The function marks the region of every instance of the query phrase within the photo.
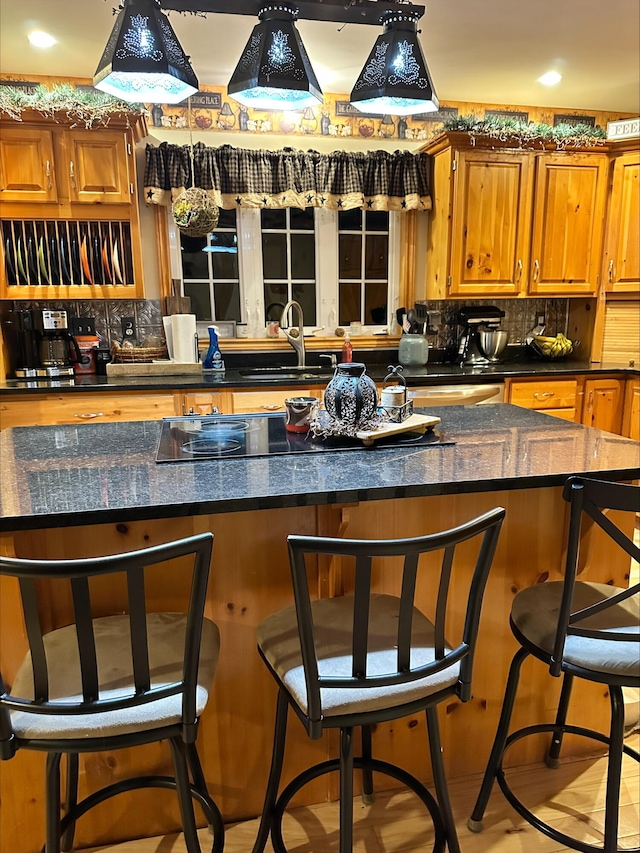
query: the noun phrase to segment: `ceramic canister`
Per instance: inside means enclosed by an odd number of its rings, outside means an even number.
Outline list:
[[[285,403],[286,414],[285,423],[285,427],[287,431],[301,433],[308,432],[310,427],[311,422],[316,415],[320,400],[315,397],[301,397],[286,398]]]

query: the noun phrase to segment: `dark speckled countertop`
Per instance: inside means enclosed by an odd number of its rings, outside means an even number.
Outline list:
[[[632,440],[510,405],[452,406],[428,411],[441,417],[442,436],[455,441],[455,445],[363,449],[284,456],[157,464],[155,458],[160,422],[133,422],[13,428],[0,432],[0,467],[2,478],[0,530],[7,531],[276,508],[466,492],[484,492],[560,485],[569,474],[578,473],[618,480],[640,478],[640,445]]]

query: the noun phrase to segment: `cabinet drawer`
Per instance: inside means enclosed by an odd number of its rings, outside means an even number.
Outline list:
[[[555,380],[547,382],[515,382],[511,384],[509,403],[532,409],[576,409],[577,404],[578,388],[577,380],[565,380],[559,381]]]
[[[174,394],[147,394],[143,393],[110,395],[84,393],[60,396],[46,395],[15,401],[4,402],[0,407],[0,428],[5,429],[10,427],[98,422],[158,420],[165,417],[181,414]]]
[[[267,391],[236,391],[231,393],[232,413],[245,413],[271,411],[285,411],[284,400],[293,396],[311,396],[310,389],[290,388]]]

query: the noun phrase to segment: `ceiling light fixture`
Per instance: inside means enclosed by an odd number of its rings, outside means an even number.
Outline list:
[[[54,37],[47,33],[42,31],[35,31],[28,34],[28,39],[33,46],[44,49],[52,46],[58,42]]]
[[[559,83],[563,76],[558,72],[553,70],[546,73],[538,78],[538,82],[546,86],[553,86]]]
[[[241,104],[258,109],[282,110],[301,109],[322,103],[322,92],[295,24],[299,11],[295,5],[285,2],[264,5],[258,12],[260,23],[255,26],[234,71],[228,86],[228,94]]]
[[[168,20],[161,10],[159,0],[121,0],[121,8],[94,77],[94,87],[126,101],[133,102],[171,104],[179,103],[198,90],[198,80]]]
[[[382,13],[380,20],[385,30],[378,38],[351,92],[350,100],[353,106],[362,111],[375,114],[408,115],[438,110],[439,104],[419,40],[417,26],[418,16],[401,8]]]

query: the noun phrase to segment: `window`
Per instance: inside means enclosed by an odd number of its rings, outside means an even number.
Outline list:
[[[189,296],[201,330],[211,320],[233,320],[246,326],[247,337],[265,337],[266,322],[279,319],[283,306],[292,298],[302,305],[306,329],[324,329],[332,335],[337,325],[347,326],[352,321],[362,322],[365,331],[373,332],[386,328],[397,307],[399,272],[399,214],[377,211],[282,208],[221,210],[218,227],[206,237],[190,238],[183,235],[171,244],[173,252],[180,251],[178,267],[182,270],[183,292]]]

